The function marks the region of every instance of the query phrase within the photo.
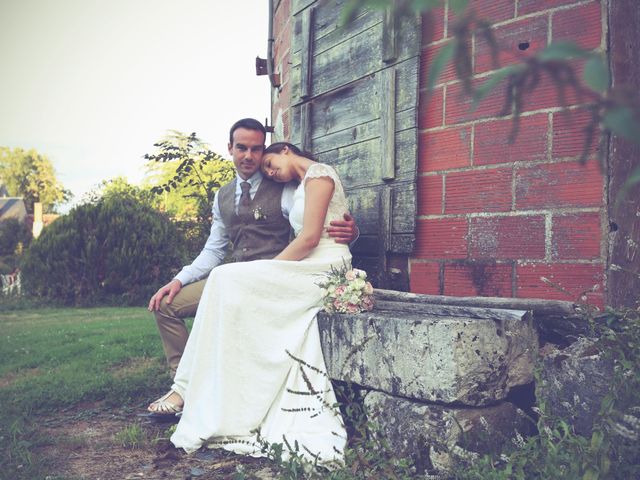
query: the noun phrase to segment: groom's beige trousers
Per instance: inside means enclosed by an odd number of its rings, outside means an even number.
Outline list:
[[[166,302],[167,296],[163,297],[158,310],[154,312],[168,365],[171,371],[171,377],[173,378],[185,348],[189,333],[185,323],[185,318],[194,316],[203,291],[206,279],[183,286],[170,305]]]

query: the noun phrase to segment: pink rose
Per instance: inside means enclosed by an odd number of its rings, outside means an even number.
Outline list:
[[[347,309],[348,313],[357,313],[361,310],[360,309],[357,305],[350,303],[347,304]]]
[[[365,294],[369,295],[373,293],[373,288],[370,282],[366,282],[363,290]]]
[[[373,310],[374,304],[373,300],[371,297],[367,296],[363,299],[362,304],[364,309],[368,311],[369,311]]]
[[[345,275],[346,280],[351,281],[355,280],[357,277],[357,276],[354,270],[350,270],[346,272]]]
[[[346,289],[347,288],[343,285],[339,285],[335,290],[335,294],[338,296],[343,295]]]

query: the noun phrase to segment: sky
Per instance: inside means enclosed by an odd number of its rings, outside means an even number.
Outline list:
[[[65,211],[103,180],[121,176],[136,184],[143,179],[145,161],[141,156],[154,151],[153,144],[170,130],[194,132],[216,152],[227,157],[228,130],[233,122],[244,117],[254,117],[261,121],[270,118],[270,84],[267,76],[255,76],[255,56],[267,57],[268,3],[263,0],[0,0],[0,146],[32,148],[49,157],[62,184],[74,194],[74,201],[60,210]]]

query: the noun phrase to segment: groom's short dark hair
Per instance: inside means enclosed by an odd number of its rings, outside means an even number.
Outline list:
[[[230,144],[233,144],[233,134],[235,130],[239,128],[243,128],[251,130],[256,130],[262,132],[265,140],[266,140],[266,130],[263,124],[257,120],[252,118],[244,118],[235,122],[232,126],[230,130],[229,141]]]

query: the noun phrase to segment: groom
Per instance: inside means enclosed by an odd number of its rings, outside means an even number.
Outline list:
[[[212,269],[223,262],[229,246],[234,261],[247,261],[273,258],[289,244],[291,230],[288,217],[297,183],[277,183],[263,176],[260,170],[262,154],[265,147],[266,131],[264,126],[256,119],[246,118],[234,123],[231,127],[228,148],[236,169],[237,179],[220,188],[214,199],[211,232],[202,251],[192,263],[184,267],[175,278],[158,290],[150,300],[148,310],[154,312],[169,367],[173,378],[184,350],[189,335],[184,319],[195,315],[206,279]],[[333,221],[327,231],[338,243],[351,243],[358,236],[355,223],[349,214],[345,213],[343,221]]]

